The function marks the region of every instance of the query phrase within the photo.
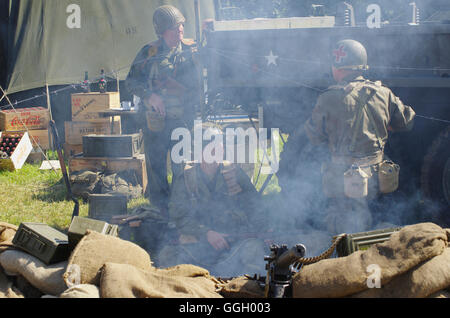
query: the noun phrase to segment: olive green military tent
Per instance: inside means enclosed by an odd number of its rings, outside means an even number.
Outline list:
[[[159,1],[155,0],[0,0],[1,13],[0,52],[0,63],[3,55],[4,60],[3,73],[3,84],[8,94],[45,86],[80,83],[84,77],[84,72],[88,70],[90,78],[98,78],[102,69],[112,78],[125,79],[137,51],[145,44],[156,39],[152,21],[153,12],[160,5],[171,4],[179,8],[186,17],[186,37],[195,38],[195,19],[194,0]],[[214,0],[199,0],[200,20],[214,17]]]

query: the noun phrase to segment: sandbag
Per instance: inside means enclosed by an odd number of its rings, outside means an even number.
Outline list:
[[[12,240],[18,228],[17,226],[3,222],[0,222],[0,253],[9,248],[13,247]]]
[[[62,276],[66,268],[67,262],[62,262],[50,265],[47,265],[35,257],[19,250],[7,250],[0,254],[0,264],[8,275],[14,276],[19,275],[23,276],[29,283],[43,293],[53,295],[58,295],[67,289],[67,288],[62,278]]]
[[[97,232],[88,230],[69,257],[67,269],[63,276],[68,288],[78,284],[93,284],[98,286],[100,279],[100,270],[105,263],[110,262],[121,264],[129,264],[143,270],[148,270],[152,268],[152,264],[149,254],[143,249],[134,243],[115,237],[101,234]]]
[[[216,283],[212,277],[207,274],[196,276],[198,273],[198,269],[194,269],[197,273],[189,273],[188,267],[184,267],[178,273],[183,275],[176,275],[176,271],[170,270],[151,269],[146,271],[127,264],[120,264],[108,263],[103,266],[100,284],[100,294],[102,298],[222,298],[216,291]]]
[[[371,298],[375,297],[380,298],[422,298],[427,297],[450,286],[450,248],[446,248],[442,254],[437,256],[402,275],[398,276],[381,288],[372,288],[352,296],[352,297],[363,298]]]
[[[433,295],[430,295],[426,298],[450,298],[450,290],[444,290],[431,294]]]
[[[178,265],[171,267],[170,267],[163,269],[158,269],[159,272],[166,274],[164,275],[172,276],[193,277],[209,277],[210,275],[209,271],[201,267],[195,265],[187,264],[180,264],[182,265]]]
[[[13,287],[13,282],[9,279],[8,278],[0,268],[0,299],[3,298],[24,298],[24,296],[14,285]]]
[[[94,285],[88,284],[79,284],[81,285],[76,285],[70,288],[69,288],[58,297],[60,298],[100,298],[100,295],[98,287]]]
[[[395,277],[404,273],[416,266],[442,253],[447,245],[448,240],[446,231],[432,223],[422,223],[405,227],[399,231],[392,234],[390,239],[380,244],[376,244],[364,251],[357,251],[346,257],[331,259],[326,259],[314,264],[304,266],[300,272],[293,276],[293,298],[314,297],[318,298],[329,297],[345,297],[368,289],[367,282],[370,273],[367,272],[369,265],[377,264],[381,271],[381,285],[385,286]]]
[[[265,298],[264,288],[261,287],[258,281],[250,279],[244,276],[239,277],[235,278],[226,283],[222,285],[219,292],[225,298]]]

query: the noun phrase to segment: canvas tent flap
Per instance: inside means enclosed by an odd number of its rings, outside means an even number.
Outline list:
[[[162,1],[136,0],[9,0],[9,12],[7,32],[6,58],[7,64],[7,92],[11,93],[49,85],[79,84],[84,78],[84,72],[88,70],[90,78],[99,78],[101,68],[111,77],[124,80],[139,49],[144,45],[156,39],[152,22],[153,13],[158,6],[165,4],[171,4],[179,8],[186,18],[185,37],[195,38],[195,23],[194,0]],[[201,20],[214,17],[214,0],[200,0]]]

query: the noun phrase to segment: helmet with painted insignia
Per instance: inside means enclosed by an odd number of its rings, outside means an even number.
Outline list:
[[[161,36],[165,31],[177,26],[177,25],[181,23],[185,23],[185,18],[179,9],[171,5],[164,5],[157,8],[154,13],[153,18],[153,24],[156,32],[158,36]]]
[[[367,56],[367,52],[364,46],[359,42],[351,39],[347,39],[338,42],[332,51],[332,65],[337,69],[347,69],[357,71],[365,71],[369,69],[367,62],[368,60]]]

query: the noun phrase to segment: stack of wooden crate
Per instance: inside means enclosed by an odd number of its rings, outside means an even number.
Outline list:
[[[105,93],[94,92],[90,93],[82,93],[72,94],[71,99],[72,121],[65,122],[65,137],[64,152],[67,159],[76,154],[82,153],[82,136],[93,134],[99,135],[121,134],[121,127],[120,118],[114,117],[105,117],[100,114],[103,111],[120,108],[120,92],[107,92]]]
[[[101,171],[107,173],[114,173],[126,170],[135,170],[138,181],[145,192],[147,185],[147,176],[144,155],[140,154],[126,157],[94,156],[84,153],[83,148],[83,140],[88,136],[96,135],[103,138],[117,136],[121,135],[121,131],[120,120],[103,117],[100,112],[120,108],[120,97],[118,92],[109,92],[107,93],[85,93],[72,95],[72,117],[73,121],[65,123],[65,135],[66,139],[65,152],[69,154],[69,173],[85,170],[94,171]]]

